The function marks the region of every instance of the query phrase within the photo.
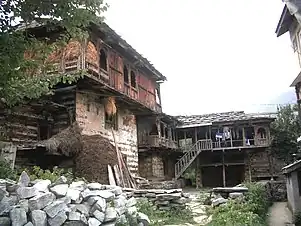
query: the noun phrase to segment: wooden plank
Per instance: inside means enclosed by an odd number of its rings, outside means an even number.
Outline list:
[[[116,186],[116,184],[113,173],[112,169],[110,165],[108,165],[108,170],[109,184],[112,185]]]
[[[118,165],[114,165],[113,167],[116,180],[116,184],[119,186],[122,186],[121,180],[119,179],[121,179],[120,176],[120,171],[118,167]]]
[[[112,133],[115,146],[115,148],[117,156],[119,168],[121,172],[120,176],[121,175],[122,186],[125,187],[124,179],[123,175],[122,162],[121,164],[122,158],[120,159],[119,151],[118,148],[115,136],[113,129],[112,127],[111,129]]]
[[[222,160],[223,174],[223,186],[226,187],[226,176],[225,171],[224,156],[224,150],[222,153]]]

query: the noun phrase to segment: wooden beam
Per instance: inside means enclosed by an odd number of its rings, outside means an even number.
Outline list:
[[[223,170],[222,168],[223,172],[223,187],[226,187],[226,175],[225,170],[224,155],[224,151],[223,149],[222,156],[222,166]]]
[[[69,86],[67,87],[54,89],[54,92],[60,92],[69,91],[74,89],[78,86],[74,85],[73,86]]]

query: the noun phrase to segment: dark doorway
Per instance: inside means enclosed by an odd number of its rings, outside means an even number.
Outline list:
[[[244,181],[245,173],[245,166],[243,165],[237,165],[233,166],[226,166],[225,170],[226,176],[226,186],[229,187],[235,186],[242,183]]]
[[[223,179],[222,166],[216,166],[218,167],[212,166],[208,167],[202,167],[201,171],[202,175],[202,179],[203,187],[222,187],[223,185]]]

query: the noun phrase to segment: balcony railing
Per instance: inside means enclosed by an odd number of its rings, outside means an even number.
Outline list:
[[[156,103],[156,97],[154,93],[143,85],[139,83],[139,78],[140,74],[137,74],[137,83],[136,87],[131,86],[124,81],[123,71],[120,71],[120,65],[122,65],[122,59],[118,62],[118,66],[112,64],[109,58],[111,53],[108,54],[107,66],[106,70],[100,68],[99,63],[99,52],[96,47],[92,42],[88,42],[85,50],[81,48],[82,44],[75,42],[71,42],[70,45],[68,44],[65,49],[63,54],[58,55],[53,63],[55,66],[54,70],[50,72],[72,72],[83,69],[87,70],[89,76],[96,79],[98,81],[107,85],[111,88],[125,95],[139,103],[154,111],[161,112],[161,108],[158,107]],[[148,83],[148,78],[147,79],[147,85]]]
[[[177,142],[171,139],[163,137],[161,137],[158,135],[140,135],[138,139],[138,146],[141,147],[162,147],[170,149],[176,149],[177,147]]]

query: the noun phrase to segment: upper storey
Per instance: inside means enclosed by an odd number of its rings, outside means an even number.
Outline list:
[[[99,25],[92,25],[89,29],[90,33],[90,37],[86,40],[82,42],[76,41],[70,41],[64,49],[51,54],[48,60],[56,66],[55,69],[62,72],[72,72],[78,70],[87,69],[86,77],[100,83],[100,87],[104,87],[111,90],[121,96],[127,96],[131,101],[139,103],[151,110],[157,112],[161,112],[161,107],[160,84],[167,79],[145,58],[140,54],[124,40],[113,30],[107,24],[103,23]],[[36,27],[35,33],[39,34],[42,27]]]

